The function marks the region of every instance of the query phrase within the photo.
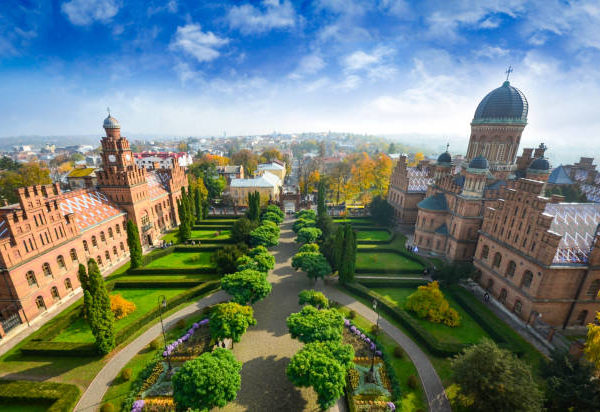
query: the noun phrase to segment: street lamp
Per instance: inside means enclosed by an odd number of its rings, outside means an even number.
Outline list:
[[[369,377],[371,382],[375,382],[374,375],[374,360],[376,347],[374,343],[374,342],[371,343],[372,353],[372,359],[371,366],[369,372]],[[379,314],[377,311],[377,301],[375,298],[372,303],[373,310],[377,313],[376,329],[375,330],[377,331],[379,327],[378,325],[379,321]]]
[[[159,295],[158,298],[159,317],[160,317],[162,331],[164,343],[164,349],[167,355],[166,354],[168,364],[168,368],[167,375],[171,372],[172,368],[170,358],[170,354],[168,350],[167,349],[167,344],[166,337],[163,320],[162,315],[163,310],[166,309],[167,304],[166,297],[165,295]]]

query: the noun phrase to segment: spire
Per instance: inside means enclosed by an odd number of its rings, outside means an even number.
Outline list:
[[[509,80],[509,77],[510,75],[513,71],[512,66],[509,65],[509,66],[505,73],[506,73],[506,82],[510,81]]]

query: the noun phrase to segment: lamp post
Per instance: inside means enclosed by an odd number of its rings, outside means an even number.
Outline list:
[[[374,376],[374,360],[376,347],[374,342],[371,343],[372,351],[372,359],[370,368],[369,373],[369,378],[370,382],[374,382],[375,381]],[[375,298],[372,303],[373,310],[377,313],[376,330],[378,330],[379,317],[379,313],[377,311],[377,301]]]
[[[160,317],[162,331],[164,343],[164,349],[167,355],[167,359],[168,365],[167,375],[169,375],[172,369],[171,363],[170,360],[170,354],[168,350],[167,349],[167,344],[166,337],[163,320],[162,315],[162,311],[166,308],[167,304],[166,297],[165,295],[159,295],[158,298],[159,317]]]

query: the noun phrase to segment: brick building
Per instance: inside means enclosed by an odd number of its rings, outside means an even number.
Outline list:
[[[109,115],[104,121],[106,136],[102,138],[103,169],[97,171],[98,185],[62,193],[59,184],[18,188],[19,203],[0,207],[0,326],[0,337],[13,328],[57,308],[67,298],[78,292],[80,286],[77,276],[78,264],[95,257],[103,273],[129,257],[126,239],[126,220],[132,218],[139,228],[142,245],[148,246],[159,240],[161,232],[177,225],[178,217],[176,205],[183,186],[187,186],[187,179],[182,168],[175,164],[169,169],[150,171],[136,166],[127,139],[121,136],[118,121]]]
[[[415,224],[417,215],[417,204],[425,197],[428,186],[432,181],[430,174],[428,162],[422,161],[417,167],[409,167],[406,155],[401,155],[398,160],[390,178],[387,200],[394,209],[395,222],[402,224]]]
[[[540,317],[547,324],[561,328],[581,327],[593,321],[596,312],[600,310],[600,301],[597,296],[600,289],[600,241],[598,227],[600,220],[600,204],[590,203],[561,203],[562,196],[543,197],[544,182],[539,180],[521,179],[500,190],[500,199],[492,202],[486,207],[474,262],[475,266],[481,271],[480,284],[508,308],[529,324]]]

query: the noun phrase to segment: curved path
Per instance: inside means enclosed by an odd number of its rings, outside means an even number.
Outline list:
[[[156,338],[161,335],[161,324],[159,322],[147,330],[126,346],[110,359],[96,376],[90,385],[85,391],[79,401],[74,410],[91,412],[99,409],[103,398],[111,383],[118,375],[123,367],[140,351]],[[224,291],[219,291],[209,296],[174,313],[163,320],[166,329],[174,326],[177,321],[185,318],[199,311],[208,306],[228,300],[228,295]]]

